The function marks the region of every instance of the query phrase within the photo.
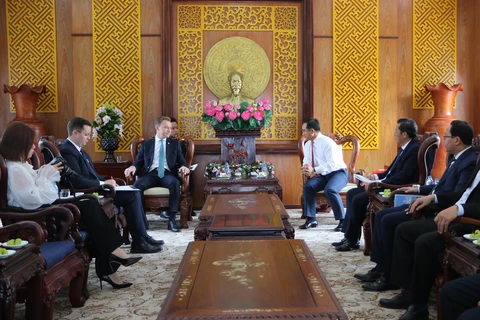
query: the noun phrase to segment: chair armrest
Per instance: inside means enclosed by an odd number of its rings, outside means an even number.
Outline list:
[[[12,238],[10,235],[14,233],[18,235],[22,234],[21,238],[27,240],[28,242],[36,244],[39,247],[45,240],[44,232],[39,224],[33,221],[20,221],[0,228],[0,240],[5,241]]]
[[[371,197],[374,193],[373,190],[376,189],[388,189],[392,190],[392,191],[402,187],[408,187],[412,185],[410,184],[400,185],[386,184],[388,183],[378,182],[373,182],[369,184],[366,190],[367,195],[371,198]]]
[[[186,174],[180,173],[179,176],[180,181],[182,188],[182,194],[188,194],[189,192],[189,188],[190,172]]]
[[[90,194],[94,192],[97,192],[107,197],[109,197],[114,198],[116,194],[115,188],[113,185],[107,184],[102,184],[104,185],[95,186],[90,188],[82,189],[75,189],[71,190],[74,194],[77,192],[83,192],[86,194]]]
[[[472,226],[472,230],[476,227],[480,228],[480,220],[475,219],[466,217],[456,217],[450,224],[454,223],[467,224],[468,224]],[[454,231],[450,232],[446,232],[442,234],[446,242],[447,246],[448,246],[452,244],[452,237],[453,239],[456,235],[457,236],[455,232]]]
[[[114,178],[114,179],[119,186],[124,186],[126,185],[126,181],[122,179],[118,178]]]

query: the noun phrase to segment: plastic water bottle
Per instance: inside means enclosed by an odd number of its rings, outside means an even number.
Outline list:
[[[261,171],[263,176],[268,176],[268,171],[267,167],[266,162],[262,162]]]
[[[433,181],[432,176],[429,175],[426,180],[425,184],[428,185],[432,185],[433,183]]]
[[[225,167],[225,172],[228,177],[232,176],[231,175],[231,172],[228,162],[226,162]]]

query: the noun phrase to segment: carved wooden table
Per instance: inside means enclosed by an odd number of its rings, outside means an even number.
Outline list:
[[[281,200],[283,195],[283,189],[279,184],[278,179],[274,176],[269,176],[264,178],[250,177],[239,177],[233,176],[229,178],[209,177],[206,182],[204,190],[205,199],[210,194],[216,194],[218,193],[223,194],[246,193],[272,193],[277,195]]]
[[[195,229],[194,234],[195,240],[203,240],[212,239],[218,236],[234,236],[233,232],[241,232],[236,235],[261,238],[265,236],[279,237],[281,235],[288,239],[294,239],[295,231],[288,220],[289,216],[277,194],[257,193],[254,194],[218,194],[208,195],[199,217],[200,222]],[[277,215],[280,217],[281,221],[274,217]],[[256,223],[251,223],[252,220],[256,220]]]
[[[238,241],[204,241],[190,242],[162,308],[157,319],[167,320],[178,319],[292,319],[348,319],[310,251],[303,240],[260,240],[254,241],[240,240]]]
[[[26,318],[31,319],[37,319],[41,312],[43,296],[43,288],[44,260],[38,254],[39,248],[33,244],[27,244],[24,248],[18,249],[16,253],[5,259],[0,259],[0,319],[15,319],[15,306],[17,289],[25,283],[27,287],[26,294]]]

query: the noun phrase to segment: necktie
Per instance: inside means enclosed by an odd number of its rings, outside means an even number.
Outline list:
[[[311,157],[312,167],[315,167],[315,163],[314,148],[314,142],[313,140],[311,141],[312,149],[311,147],[312,151]]]
[[[165,159],[164,154],[165,156],[165,152],[163,140],[160,140],[160,146],[159,157],[158,176],[161,178],[165,177],[164,176]]]
[[[93,166],[86,153],[82,150],[80,150],[80,153],[82,157],[86,163],[91,174],[99,181],[102,179],[98,176],[98,175],[93,167]]]
[[[462,195],[460,199],[455,203],[459,205],[464,204],[465,204],[472,191],[474,190],[480,181],[480,169],[477,173],[473,182],[465,191]]]
[[[448,172],[452,166],[456,159],[455,157],[451,157],[453,158],[448,162],[446,170],[442,176],[439,182],[435,186],[430,193],[431,194],[435,194],[437,188],[447,179],[449,172]]]
[[[386,176],[384,177],[387,177],[394,169],[399,161],[400,158],[403,152],[403,148],[400,148],[398,151],[397,156],[394,161],[390,168],[389,167],[388,172]]]

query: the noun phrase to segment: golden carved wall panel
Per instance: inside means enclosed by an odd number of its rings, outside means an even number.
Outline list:
[[[225,30],[265,32],[265,37],[272,37],[273,48],[272,67],[273,96],[269,97],[273,106],[273,118],[271,126],[263,129],[260,139],[279,140],[298,140],[299,84],[298,74],[299,70],[299,50],[298,46],[299,38],[299,9],[295,6],[236,6],[214,5],[177,5],[178,87],[178,115],[180,123],[180,135],[205,140],[215,139],[215,133],[210,126],[200,121],[204,103],[203,92],[203,52],[209,49],[202,46],[203,40],[202,36],[204,31],[221,31]]]
[[[456,37],[457,33],[456,26],[456,0],[424,0],[422,1],[414,1],[413,6],[413,20],[414,80],[413,78],[414,109],[433,109],[433,104],[430,93],[426,91],[424,85],[427,83],[432,85],[441,82],[452,85],[456,82]]]
[[[341,135],[353,134],[361,140],[361,149],[379,149],[379,98],[378,43],[378,1],[366,0],[335,0],[334,5],[334,122],[333,127],[335,132]]]
[[[31,0],[27,1],[11,0],[6,0],[7,35],[8,47],[9,85],[19,86],[25,83],[30,84],[31,86],[46,85],[46,93],[40,95],[37,107],[37,112],[58,112],[57,96],[56,55],[56,37],[55,4],[55,0]],[[14,112],[13,100],[10,105],[10,111]]]
[[[142,110],[141,87],[141,62],[140,21],[140,0],[112,0],[108,1],[94,0],[93,7],[94,92],[94,107],[95,111],[102,103],[108,102],[120,108],[123,112],[124,130],[124,138],[120,140],[118,152],[129,152],[130,144],[133,139],[142,135]],[[100,151],[98,144],[95,150]]]

